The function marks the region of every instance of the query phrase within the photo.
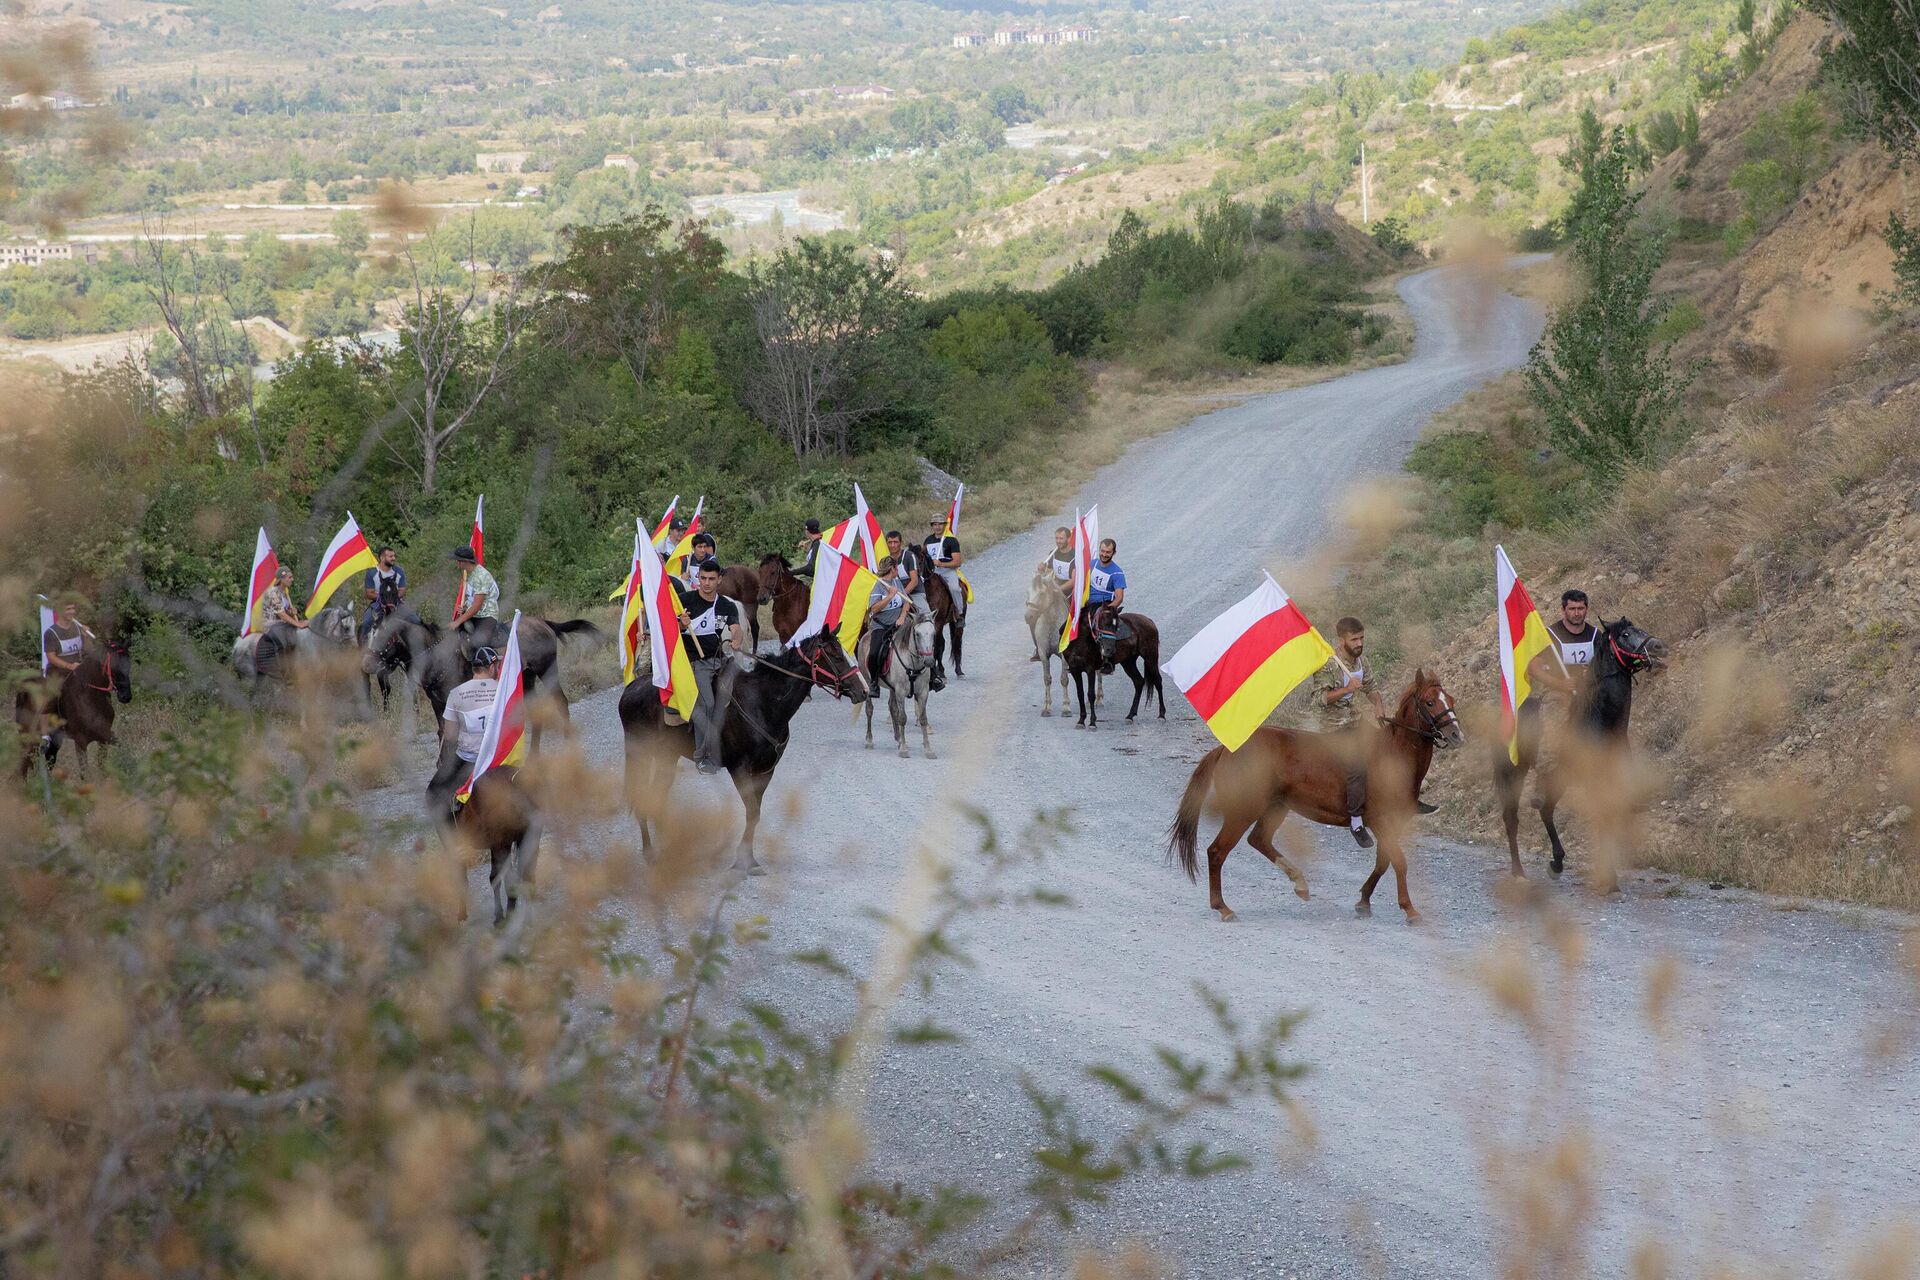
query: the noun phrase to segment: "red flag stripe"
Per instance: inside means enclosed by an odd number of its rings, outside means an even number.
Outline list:
[[[1516,579],[1513,587],[1503,604],[1513,642],[1517,644],[1526,631],[1526,621],[1529,615],[1535,612],[1535,607],[1523,585]]]
[[[1311,624],[1290,600],[1286,606],[1261,618],[1231,644],[1220,658],[1192,688],[1184,692],[1201,719],[1211,719],[1242,685],[1281,647],[1311,630]]]
[[[341,545],[324,567],[317,580],[322,581],[339,567],[359,554],[371,554],[363,533],[356,532],[354,536]]]

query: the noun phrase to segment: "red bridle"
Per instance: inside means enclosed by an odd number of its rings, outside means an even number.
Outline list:
[[[102,685],[88,682],[86,687],[95,691],[111,693],[117,692],[117,686],[112,659],[112,647],[108,644],[99,653],[98,658],[106,683]]]

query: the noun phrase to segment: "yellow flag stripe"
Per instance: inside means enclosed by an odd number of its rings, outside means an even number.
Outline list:
[[[1214,735],[1231,751],[1240,747],[1294,688],[1321,668],[1335,652],[1316,630],[1310,630],[1279,647],[1245,680],[1207,722]]]

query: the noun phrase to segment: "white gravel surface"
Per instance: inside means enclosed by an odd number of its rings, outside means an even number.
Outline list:
[[[844,706],[819,697],[800,716],[760,831],[774,874],[745,885],[736,912],[768,915],[781,952],[826,946],[859,968],[881,936],[862,908],[891,906],[908,862],[906,831],[962,851],[972,840],[950,805],[977,805],[1013,832],[1040,807],[1071,806],[1070,831],[1039,873],[1072,907],[993,911],[960,931],[976,965],[903,1002],[898,1021],[930,1017],[964,1035],[962,1044],[877,1050],[866,1110],[876,1171],[1012,1195],[1027,1178],[1034,1127],[1017,1082],[1023,1072],[1101,1117],[1119,1115],[1078,1067],[1097,1060],[1145,1070],[1156,1042],[1204,1057],[1218,1041],[1192,987],[1209,982],[1248,1020],[1305,1009],[1291,1052],[1311,1070],[1296,1091],[1316,1134],[1308,1144],[1270,1107],[1248,1107],[1196,1134],[1253,1158],[1252,1168],[1199,1183],[1142,1182],[1088,1212],[1074,1230],[1003,1266],[1005,1275],[1059,1275],[1065,1248],[1144,1240],[1192,1277],[1493,1276],[1514,1233],[1488,1172],[1583,1126],[1592,1137],[1592,1275],[1626,1275],[1634,1247],[1658,1239],[1679,1276],[1725,1260],[1788,1276],[1844,1274],[1854,1247],[1898,1219],[1920,1220],[1920,1069],[1910,1041],[1877,1056],[1869,1046],[1915,1018],[1901,916],[1788,903],[1640,874],[1620,899],[1596,900],[1569,878],[1544,891],[1585,928],[1585,960],[1568,980],[1531,916],[1496,901],[1505,852],[1422,839],[1412,858],[1413,893],[1429,924],[1408,929],[1384,880],[1371,921],[1350,910],[1370,861],[1344,833],[1314,828],[1310,903],[1245,846],[1228,862],[1226,888],[1240,921],[1223,925],[1164,856],[1166,827],[1193,765],[1213,742],[1174,689],[1166,722],[1124,723],[1126,680],[1115,676],[1097,734],[1040,715],[1039,676],[1022,618],[1027,580],[1061,516],[969,563],[978,598],[968,637],[969,678],[933,699],[937,760],[864,752]],[[1362,475],[1395,470],[1429,414],[1523,358],[1541,323],[1536,308],[1450,272],[1433,270],[1401,284],[1419,335],[1409,362],[1244,402],[1137,446],[1085,484],[1132,583],[1128,601],[1159,621],[1167,654],[1254,583],[1258,568],[1304,554],[1321,535],[1333,500]],[[1525,949],[1553,1032],[1543,1047],[1493,1004],[1473,970],[1499,946]],[[742,976],[745,994],[778,1000],[803,1022],[832,1026],[850,1007],[844,987],[782,965]],[[581,701],[572,716],[591,759],[615,767],[621,746],[612,690]],[[1645,1014],[1649,967],[1663,957],[1679,966],[1668,1033]],[[738,817],[730,786],[683,769],[674,795]],[[1484,770],[1485,751],[1473,746],[1437,768]],[[377,807],[410,813],[419,791],[394,789]]]

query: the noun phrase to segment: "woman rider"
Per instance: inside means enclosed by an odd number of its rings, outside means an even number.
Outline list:
[[[308,622],[301,617],[291,595],[293,576],[290,567],[282,565],[279,569],[274,581],[262,595],[260,607],[262,630],[276,623],[283,623],[301,629],[308,628]]]

